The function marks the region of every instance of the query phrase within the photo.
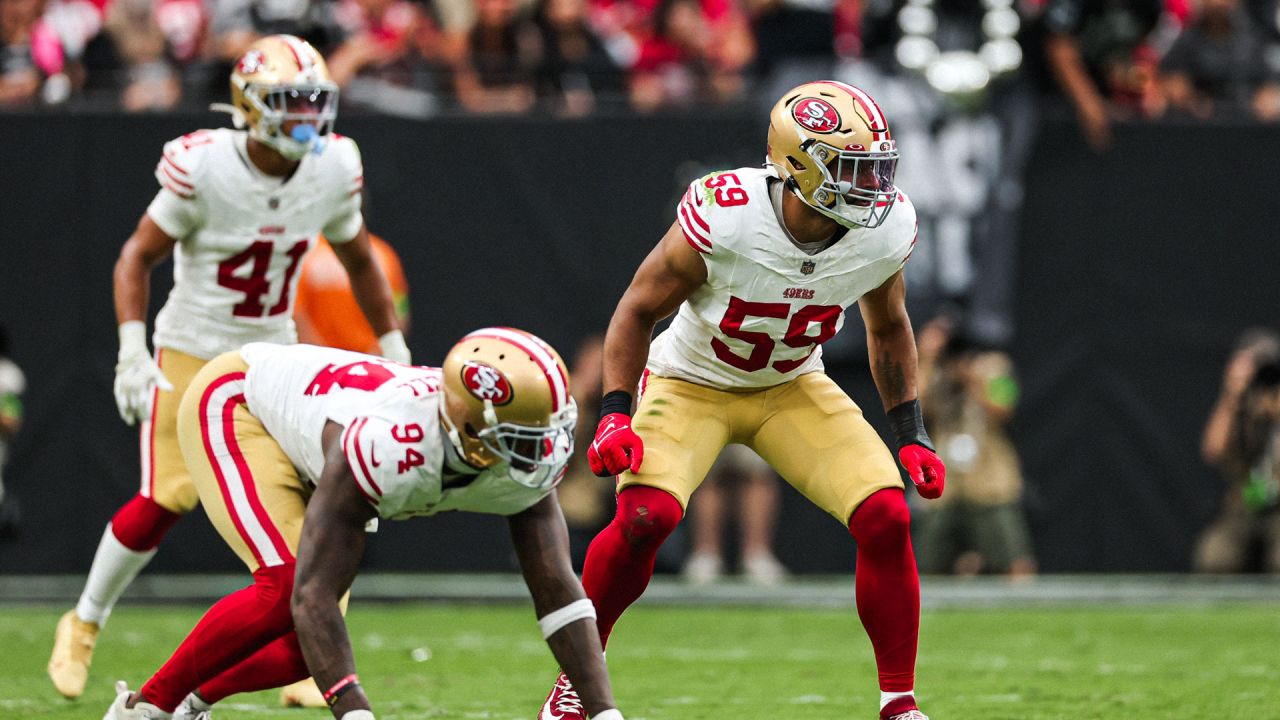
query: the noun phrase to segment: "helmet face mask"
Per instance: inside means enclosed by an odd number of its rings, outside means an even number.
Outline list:
[[[820,81],[802,85],[786,93],[771,111],[767,161],[786,182],[789,189],[807,206],[846,227],[874,228],[885,221],[898,195],[894,182],[898,151],[880,107],[866,93],[852,86],[832,81]]]
[[[883,223],[892,207],[897,195],[894,179],[898,157],[896,145],[892,151],[871,153],[839,149],[822,143],[810,142],[803,148],[818,166],[824,177],[812,194],[810,206],[843,225],[873,228]]]
[[[571,404],[550,426],[543,428],[503,422],[491,425],[477,432],[476,436],[488,451],[512,468],[525,473],[535,473],[540,469],[553,467],[559,464],[573,451],[573,432],[576,425],[577,413],[576,404]]]
[[[468,464],[478,469],[502,467],[513,482],[537,490],[550,490],[563,474],[556,471],[571,455],[578,410],[569,392],[567,367],[551,347],[533,335],[509,328],[487,328],[471,333],[451,349],[444,362],[444,402],[441,409],[441,421],[456,452]]]
[[[330,77],[323,59],[313,47],[301,39],[285,34],[260,39],[241,57],[231,77],[232,111],[238,127],[248,126],[252,137],[292,160],[299,160],[307,154],[322,152],[336,120],[339,90]]]

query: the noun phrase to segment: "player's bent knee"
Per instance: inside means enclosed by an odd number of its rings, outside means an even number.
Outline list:
[[[261,568],[254,573],[254,583],[257,603],[264,612],[270,624],[274,626],[288,627],[292,625],[292,615],[291,604],[293,593],[295,569],[295,563],[289,562],[281,565]]]
[[[136,552],[147,552],[157,547],[163,538],[182,515],[176,513],[141,495],[135,495],[132,499],[119,509],[112,519],[111,524],[112,532],[122,545]]]
[[[683,512],[678,500],[666,491],[645,486],[629,486],[619,493],[617,515],[614,522],[619,523],[623,535],[632,546],[646,546],[661,543],[670,535],[682,518]]]
[[[855,510],[849,524],[850,532],[859,545],[871,545],[887,542],[898,542],[910,537],[910,512],[902,490],[894,488],[886,488],[873,493]]]

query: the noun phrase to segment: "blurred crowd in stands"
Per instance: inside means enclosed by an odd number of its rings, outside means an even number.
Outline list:
[[[0,106],[77,104],[144,111],[203,106],[225,99],[227,75],[235,59],[259,35],[286,32],[305,38],[325,52],[345,103],[415,118],[459,109],[475,113],[539,112],[581,117],[598,109],[629,106],[638,111],[735,103],[768,96],[799,66],[808,77],[836,72],[842,63],[867,63],[888,74],[917,74],[950,95],[969,100],[975,86],[1023,81],[1068,100],[1086,135],[1099,148],[1108,143],[1111,119],[1125,116],[1280,117],[1280,21],[1276,0],[0,0]]]

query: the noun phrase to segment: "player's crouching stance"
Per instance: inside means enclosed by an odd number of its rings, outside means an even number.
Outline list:
[[[903,483],[891,453],[854,403],[823,371],[821,346],[842,328],[848,306],[857,304],[865,324],[872,373],[895,434],[898,458],[923,498],[939,498],[945,487],[945,465],[932,449],[916,398],[917,354],[906,306],[903,270],[916,241],[916,215],[909,199],[893,184],[898,151],[881,108],[861,89],[837,82],[813,82],[787,92],[771,111],[766,167],[714,173],[693,182],[676,209],[677,219],[640,267],[612,316],[604,347],[602,416],[587,458],[596,475],[618,477],[617,511],[612,522],[591,541],[582,580],[598,611],[603,645],[621,614],[646,590],[658,549],[682,518],[689,500],[726,444],[741,443],[753,449],[796,489],[846,527],[856,542],[856,606],[875,653],[881,696],[879,720],[928,720],[916,703],[914,683],[919,621],[919,585]],[[560,710],[574,695],[573,683],[561,676],[544,703],[540,720],[581,720],[582,715]],[[656,322],[678,310],[669,328],[651,341]],[[639,386],[641,395],[633,420],[631,391]]]
[[[213,360],[194,380],[179,409],[180,443],[207,514],[224,539],[253,572],[254,584],[215,603],[162,668],[135,693],[122,685],[104,720],[194,719],[228,695],[280,686],[313,675],[338,719],[368,720],[374,717],[358,679],[340,603],[355,577],[369,521],[458,510],[505,515],[544,637],[580,693],[583,708],[592,719],[618,720],[594,618],[595,610],[571,568],[565,523],[553,491],[571,453],[576,414],[565,365],[552,348],[531,334],[504,328],[486,328],[467,335],[449,353],[442,369],[406,366],[365,355],[318,347],[251,344]]]

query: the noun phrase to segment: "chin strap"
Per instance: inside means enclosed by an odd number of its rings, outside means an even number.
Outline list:
[[[459,457],[464,457],[465,455],[460,435],[456,427],[447,413],[442,410],[439,414],[440,419],[451,444]]]
[[[226,103],[213,103],[209,105],[209,109],[216,112],[225,112],[231,114],[234,127],[237,129],[243,129],[248,125],[242,109]]]

